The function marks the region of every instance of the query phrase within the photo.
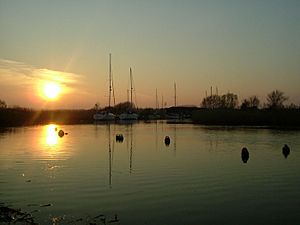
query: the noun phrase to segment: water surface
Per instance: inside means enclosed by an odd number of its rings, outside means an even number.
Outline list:
[[[59,224],[66,224],[71,221],[79,220],[75,224],[85,224],[86,219],[102,214],[107,217],[107,221],[117,216],[120,224],[151,224],[155,225],[166,224],[300,224],[299,214],[300,204],[300,131],[275,130],[259,128],[208,127],[188,124],[183,125],[160,123],[140,123],[135,124],[70,125],[54,125],[14,128],[0,131],[0,203],[30,212],[36,210],[33,214],[40,224],[52,224],[53,218],[63,217]],[[241,158],[241,150],[246,145],[250,154],[249,160],[244,164]],[[282,153],[282,147],[286,143],[292,149],[286,159]],[[54,128],[62,129],[69,134],[59,138]],[[124,134],[124,142],[116,142],[115,134]],[[164,145],[164,138],[167,134],[172,139],[169,146]]]

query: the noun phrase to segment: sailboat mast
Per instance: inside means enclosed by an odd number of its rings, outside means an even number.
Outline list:
[[[109,55],[109,109],[111,106],[111,98],[112,84],[111,69],[111,52]]]
[[[130,91],[130,98],[131,108],[132,106],[132,95],[133,91],[132,80],[132,70],[130,66],[130,86],[131,84]]]
[[[175,105],[174,103],[175,107],[177,106],[177,101],[176,88],[176,82],[174,82],[174,101]]]
[[[156,89],[156,109],[160,108],[158,106],[158,101],[157,88]]]

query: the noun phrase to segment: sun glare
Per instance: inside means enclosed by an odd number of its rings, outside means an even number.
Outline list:
[[[46,83],[43,88],[43,93],[46,98],[52,100],[56,99],[59,95],[61,91],[61,88],[59,84],[55,83]]]
[[[48,146],[53,146],[57,144],[58,142],[58,136],[55,129],[56,127],[55,125],[51,124],[46,127],[46,142]]]

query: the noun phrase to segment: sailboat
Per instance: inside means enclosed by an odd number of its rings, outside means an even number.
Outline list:
[[[104,112],[100,112],[93,115],[93,119],[96,121],[112,121],[116,119],[116,115],[108,111],[102,111]],[[109,54],[109,101],[108,110],[110,110],[111,106],[111,101],[112,87],[113,85],[112,80],[111,63],[111,54]]]
[[[172,113],[168,113],[166,116],[166,117],[169,121],[170,122],[174,122],[178,120],[179,118],[180,120],[180,115],[178,113],[174,112]],[[177,94],[176,87],[176,83],[174,83],[174,108],[178,107],[177,106]]]
[[[130,91],[130,107],[132,107],[128,109],[128,111],[119,115],[120,120],[137,120],[138,118],[138,114],[134,113],[131,111],[132,109],[133,104],[132,97],[133,88],[132,83],[132,70],[130,67],[130,86],[131,84]]]

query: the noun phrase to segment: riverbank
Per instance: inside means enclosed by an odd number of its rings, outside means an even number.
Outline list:
[[[177,109],[171,108],[173,113],[178,115],[180,119],[173,120],[169,120],[166,122],[173,123],[190,123],[206,125],[237,126],[262,126],[300,128],[300,109],[283,109],[279,110],[257,109],[244,110],[236,109],[205,109],[195,108],[187,112],[186,109],[176,108]],[[57,124],[85,124],[94,123],[93,116],[96,111],[92,109],[87,110],[83,109],[75,110],[35,110],[24,108],[5,108],[0,110],[0,127],[21,126],[28,126],[33,125],[54,123]],[[149,119],[154,111],[147,109],[139,109],[138,112],[140,120],[150,121]],[[165,109],[167,110],[159,112],[160,119],[165,120],[169,109]],[[181,119],[187,117],[189,119]]]
[[[76,124],[93,123],[93,118],[94,110],[35,110],[23,108],[6,108],[4,109],[0,109],[0,126],[4,127],[11,126],[25,126],[43,124],[55,123],[60,124]]]

